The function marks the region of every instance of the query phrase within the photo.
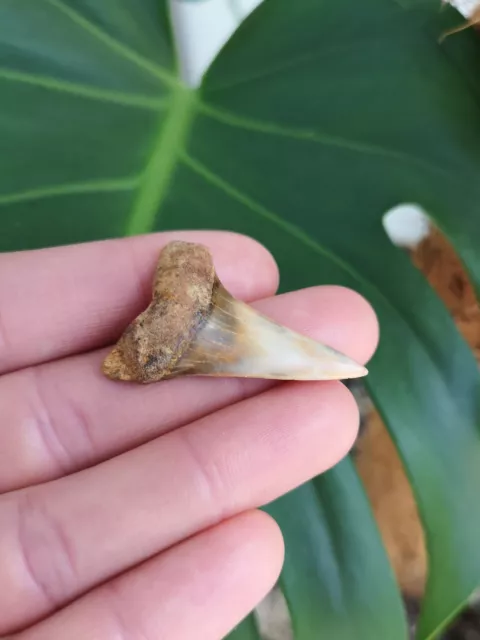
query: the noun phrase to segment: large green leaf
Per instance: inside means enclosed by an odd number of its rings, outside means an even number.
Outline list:
[[[210,227],[233,229],[254,235],[273,252],[281,268],[283,290],[333,281],[356,288],[373,303],[382,325],[382,343],[370,367],[369,387],[401,454],[413,486],[427,534],[431,572],[418,636],[426,639],[463,604],[480,580],[480,516],[478,502],[480,479],[479,381],[476,363],[441,303],[405,256],[391,245],[381,227],[381,216],[390,206],[406,201],[421,203],[451,240],[480,288],[480,228],[478,212],[480,197],[480,44],[470,31],[438,43],[441,32],[461,19],[453,10],[440,11],[439,0],[268,0],[247,19],[218,57],[198,91],[190,91],[179,81],[164,0],[1,0],[0,13],[0,251],[19,249],[169,228]],[[384,587],[384,605],[372,630],[388,629],[387,638],[399,638],[404,626],[398,615],[398,594],[393,591],[382,548],[372,543],[369,553],[378,571],[365,572],[365,584],[354,581],[342,605],[352,622],[351,632],[343,629],[341,639],[355,638],[357,619],[364,637],[371,617],[354,605]],[[365,548],[361,534],[333,550],[318,540],[326,568],[320,590],[327,594],[319,623],[332,632],[339,610],[328,587],[348,580],[352,559]],[[317,528],[334,536],[348,529],[372,530],[371,514],[365,506],[329,520],[332,479],[328,475],[317,482]],[[288,502],[277,513],[292,552],[301,548],[304,533],[290,530]],[[352,474],[339,469],[343,496],[359,490]],[[283,584],[293,584],[295,567],[286,565]]]
[[[368,640],[384,638],[391,640],[405,640],[407,633],[401,600],[393,598],[394,579],[385,557],[380,553],[381,541],[366,498],[352,462],[347,458],[324,475],[288,494],[268,507],[268,512],[283,524],[283,532],[286,542],[285,564],[281,582],[286,599],[292,614],[292,624],[296,640],[309,640],[317,638]]]

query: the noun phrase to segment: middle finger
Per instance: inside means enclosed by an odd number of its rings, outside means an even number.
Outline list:
[[[229,404],[253,395],[274,385],[271,381],[236,379],[189,378],[170,380],[154,385],[136,385],[113,382],[101,375],[100,364],[106,352],[102,350],[42,365],[0,377],[0,413],[2,420],[0,427],[0,493],[51,480],[94,464],[151,440],[159,435]],[[312,288],[267,299],[253,305],[274,319],[313,338],[320,340],[361,362],[368,360],[376,344],[377,324],[373,312],[364,299],[354,292],[343,288],[326,286]]]

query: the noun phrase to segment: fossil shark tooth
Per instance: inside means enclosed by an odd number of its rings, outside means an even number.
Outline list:
[[[184,375],[200,375],[230,377],[267,378],[282,380],[319,380],[357,378],[368,374],[365,368],[339,352],[276,323],[232,296],[224,287],[216,274],[211,254],[207,248],[199,244],[176,241],[170,243],[161,251],[156,270],[151,304],[127,328],[103,363],[103,373],[111,379],[148,383]]]

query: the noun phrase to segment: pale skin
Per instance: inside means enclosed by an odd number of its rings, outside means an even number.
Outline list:
[[[164,640],[221,640],[270,591],[281,571],[284,548],[279,526],[259,508],[334,465],[349,452],[358,432],[358,411],[351,393],[339,382],[287,382],[234,379],[182,378],[144,386],[111,381],[100,373],[102,359],[128,323],[148,304],[152,275],[160,248],[173,238],[203,243],[211,249],[218,275],[233,295],[249,302],[275,320],[339,350],[365,364],[376,349],[378,334],[377,318],[368,303],[355,292],[339,287],[316,287],[277,296],[278,270],[269,252],[249,238],[221,232],[183,232],[0,255],[0,638],[12,640]]]

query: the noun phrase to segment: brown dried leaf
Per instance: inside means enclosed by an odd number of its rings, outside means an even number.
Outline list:
[[[401,588],[405,595],[417,598],[423,596],[427,575],[427,558],[423,531],[412,491],[400,459],[382,419],[376,410],[372,410],[366,418],[364,432],[357,446],[356,464],[368,495],[390,560]],[[412,261],[423,273],[451,313],[460,331],[480,362],[480,309],[474,290],[460,261],[450,244],[437,229],[432,228],[430,233],[411,253]]]
[[[442,41],[446,38],[450,36],[465,30],[469,28],[480,28],[480,4],[474,10],[467,20],[461,25],[442,34],[440,41]]]
[[[437,229],[432,229],[431,233],[420,244],[412,253],[412,261],[423,273],[451,313],[459,330],[474,352],[478,361],[480,361],[480,308],[475,293],[461,262],[449,243]]]

